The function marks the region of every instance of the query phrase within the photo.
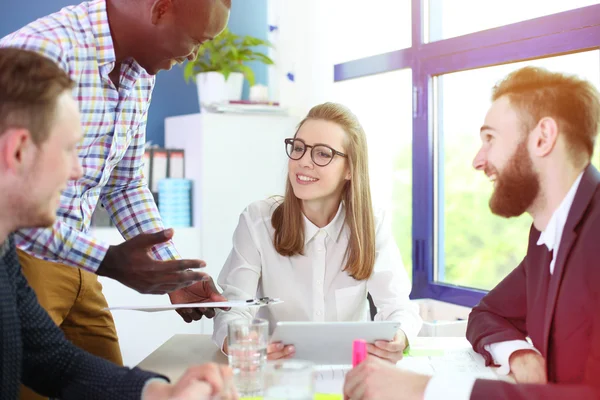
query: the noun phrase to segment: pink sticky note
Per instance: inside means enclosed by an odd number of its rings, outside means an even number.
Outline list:
[[[367,356],[367,345],[366,341],[361,339],[358,339],[353,341],[353,354],[352,361],[353,367],[355,367],[364,360]]]

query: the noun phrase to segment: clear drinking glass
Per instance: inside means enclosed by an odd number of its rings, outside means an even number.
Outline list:
[[[242,319],[233,321],[228,324],[228,355],[229,365],[233,370],[235,386],[240,396],[245,397],[261,396],[263,394],[265,369],[267,362],[267,346],[269,338],[268,320],[256,318],[251,320]]]
[[[265,383],[264,400],[313,400],[315,380],[314,371],[314,364],[311,362],[299,360],[288,359],[275,361],[268,363],[265,376]]]

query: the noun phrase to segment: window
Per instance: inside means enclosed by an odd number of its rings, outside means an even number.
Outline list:
[[[391,179],[383,199],[389,199],[395,207],[406,199],[399,194],[408,187],[400,184],[405,157],[401,152],[411,146],[412,202],[405,204],[412,215],[412,246],[403,242],[407,233],[398,228],[402,225],[401,206],[394,211],[395,234],[405,260],[412,250],[412,296],[416,298],[432,298],[472,307],[503,277],[518,264],[524,253],[531,219],[527,216],[506,220],[493,216],[487,206],[493,187],[482,174],[473,170],[471,163],[479,144],[479,130],[490,103],[491,87],[510,71],[528,64],[540,65],[552,70],[578,74],[598,85],[600,65],[600,4],[595,0],[508,0],[501,2],[473,0],[398,0],[382,8],[388,13],[376,15],[372,4],[378,6],[384,2],[376,1],[357,9],[353,1],[331,0],[335,5],[329,12],[329,20],[348,11],[340,11],[347,2],[359,23],[350,18],[340,25],[336,20],[328,30],[336,42],[327,46],[335,56],[334,77],[335,85],[348,83],[347,101],[361,100],[358,116],[371,115],[389,119],[388,130],[391,137],[398,130],[405,130],[403,122],[396,126],[379,98],[402,97],[412,91],[412,106],[404,110],[392,107],[398,115],[412,109],[412,141],[409,147],[400,141],[396,150],[387,149],[370,163],[391,165],[382,171],[395,171],[393,176],[375,174],[376,166],[371,167],[372,180]],[[402,70],[412,71],[412,87],[405,90],[391,84],[382,86],[379,94],[371,95],[373,87],[362,87],[358,82],[370,82],[368,77]],[[594,165],[600,166],[600,150],[593,157]],[[390,38],[390,25],[400,33]],[[360,35],[370,31],[368,42]],[[401,23],[410,13],[411,23]],[[394,100],[400,105],[411,101]],[[317,84],[312,90],[323,90]]]
[[[480,146],[479,131],[490,103],[491,89],[496,82],[512,71],[527,65],[541,66],[556,71],[576,74],[590,81],[600,89],[600,55],[598,50],[579,53],[442,75],[435,79],[437,113],[440,117],[437,134],[438,154],[437,197],[438,217],[435,225],[437,229],[436,241],[437,258],[435,280],[448,284],[483,289],[491,289],[517,265],[525,254],[531,219],[527,214],[518,218],[506,219],[495,216],[489,210],[488,203],[493,187],[484,174],[472,168],[472,160]],[[597,166],[600,155],[596,154],[594,159]]]
[[[597,0],[515,0],[493,1],[471,0],[428,0],[429,20],[429,41],[436,41],[518,22],[560,12],[597,4]]]
[[[334,99],[350,108],[358,118],[366,133],[369,151],[369,166],[371,189],[374,206],[387,211],[387,217],[391,219],[393,233],[402,255],[403,262],[408,273],[412,276],[412,74],[410,68],[341,82],[334,84]]]
[[[319,3],[319,7],[325,7],[329,21],[328,25],[330,29],[324,40],[332,39],[329,48],[333,54],[333,60],[335,64],[401,49],[411,47],[411,0],[379,0],[366,2],[362,0],[327,0]]]

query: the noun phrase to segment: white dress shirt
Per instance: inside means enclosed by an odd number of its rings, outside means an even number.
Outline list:
[[[350,229],[344,222],[344,205],[340,206],[334,219],[324,228],[318,228],[304,216],[305,240],[304,255],[286,257],[277,253],[273,244],[274,229],[271,223],[271,216],[278,204],[276,199],[267,199],[250,204],[242,213],[233,238],[233,248],[218,278],[218,283],[223,290],[223,295],[229,299],[247,299],[266,296],[281,299],[284,303],[258,308],[236,308],[226,312],[218,309],[214,322],[213,340],[220,348],[227,335],[227,325],[230,321],[241,318],[263,317],[269,321],[271,333],[277,321],[362,321],[369,320],[367,292],[371,294],[378,311],[375,320],[386,320],[399,321],[409,341],[418,334],[422,323],[417,305],[409,301],[411,285],[401,259],[400,253],[392,235],[391,226],[380,211],[375,213],[376,235],[376,255],[374,271],[368,280],[357,281],[344,271]]]
[[[549,267],[551,275],[553,274],[556,260],[558,253],[563,231],[576,193],[583,175],[582,171],[575,181],[557,209],[554,212],[545,229],[540,235],[536,245],[545,245],[552,254],[552,259]],[[455,376],[439,376],[431,379],[426,389],[425,396],[425,400],[429,400],[441,398],[449,400],[458,400],[469,399],[475,380],[471,377],[459,379]],[[532,350],[541,354],[533,345],[526,341],[522,340],[512,340],[490,344],[483,347],[492,355],[495,364],[500,366],[497,371],[500,374],[505,375],[510,372],[509,358],[515,351],[522,350]],[[448,386],[449,381],[453,385],[452,396],[448,396]]]

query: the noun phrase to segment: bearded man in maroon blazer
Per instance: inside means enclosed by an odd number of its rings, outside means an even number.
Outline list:
[[[600,119],[600,101],[598,92],[591,83],[573,76],[550,72],[541,68],[525,67],[510,74],[493,88],[492,103],[480,132],[482,144],[473,162],[475,169],[484,172],[495,185],[489,208],[494,213],[508,218],[528,212],[533,218],[526,256],[518,266],[474,307],[469,318],[467,337],[476,351],[484,356],[487,365],[499,365],[499,373],[510,373],[518,383],[439,375],[434,378],[403,371],[375,360],[365,361],[347,375],[344,392],[347,399],[392,399],[600,399],[600,174],[591,162]]]

